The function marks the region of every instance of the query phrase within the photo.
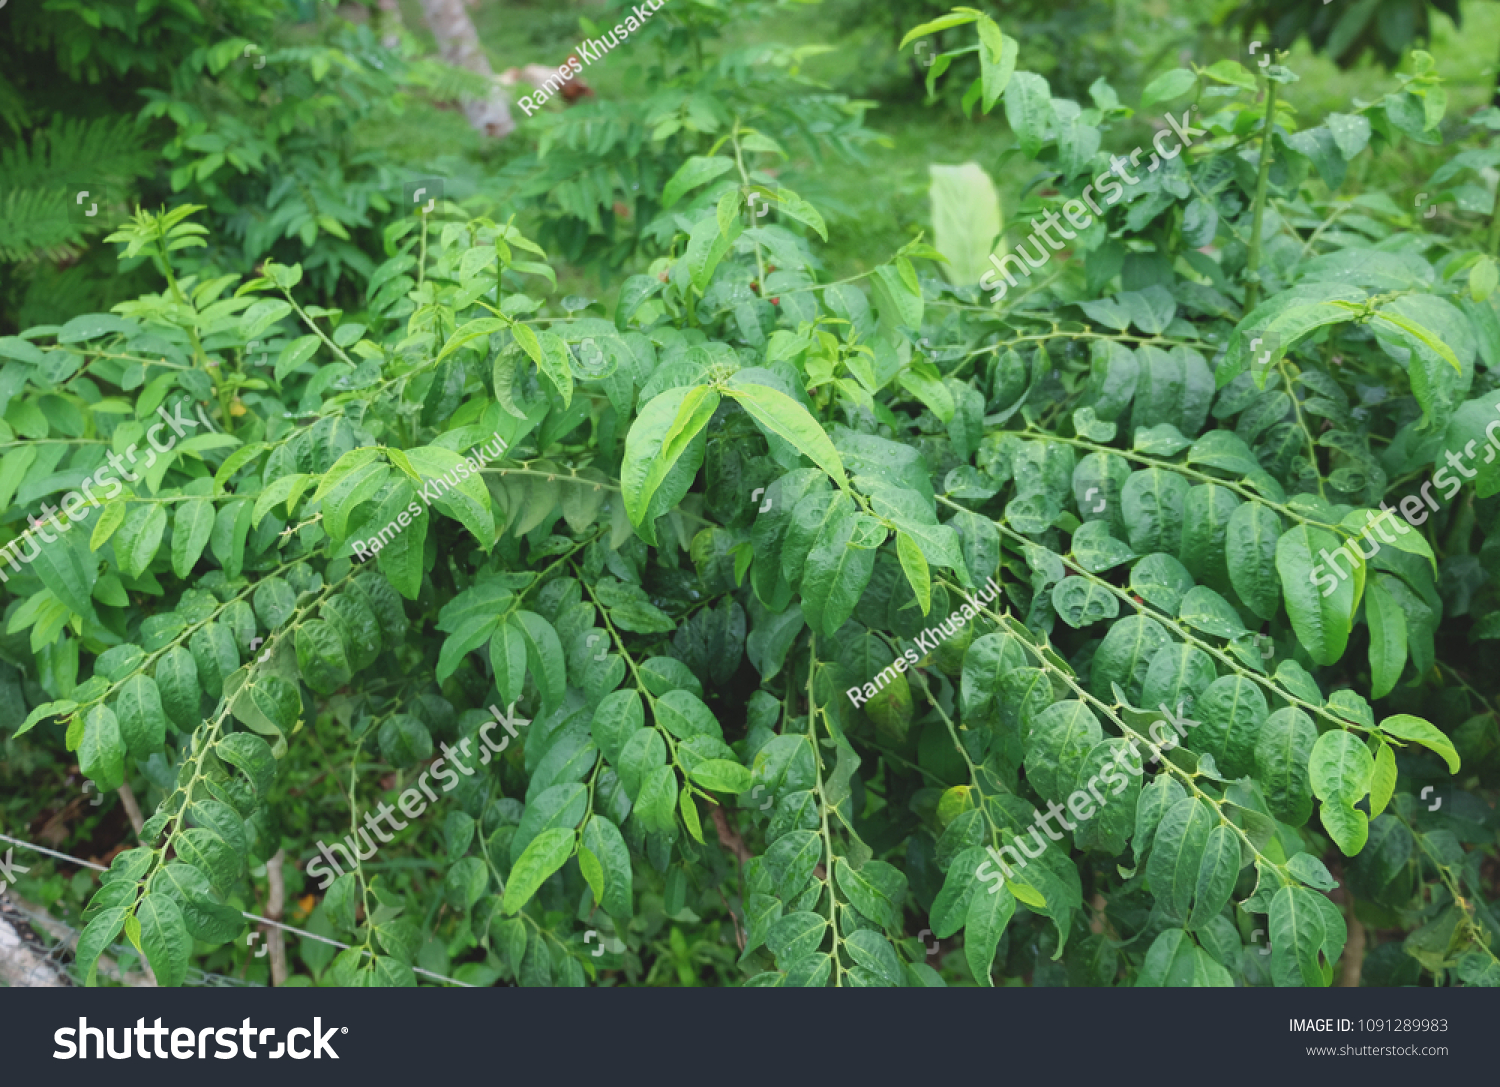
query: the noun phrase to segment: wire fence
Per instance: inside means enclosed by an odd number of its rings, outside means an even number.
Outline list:
[[[0,895],[0,987],[67,987],[84,985],[86,980],[73,957],[80,931],[28,902],[7,893]],[[98,968],[100,976],[128,986],[141,986],[154,984],[134,948],[124,943],[116,943],[101,956]],[[190,966],[183,984],[192,987],[259,987],[257,983],[201,970]]]
[[[53,987],[85,984],[85,979],[74,964],[73,953],[80,930],[6,891],[0,891],[0,987]],[[131,945],[116,943],[100,959],[99,974],[125,985],[154,985],[148,966]],[[183,985],[198,987],[261,987],[256,983],[190,968]],[[94,871],[107,871],[106,867],[0,833],[0,840]],[[246,919],[346,950],[349,944],[242,910]],[[474,987],[464,982],[413,966],[414,973],[457,987]]]

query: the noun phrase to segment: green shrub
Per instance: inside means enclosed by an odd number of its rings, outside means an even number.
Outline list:
[[[961,11],[940,22],[978,30],[980,106],[1003,104],[1023,152],[1049,172],[1073,228],[1024,283],[953,289],[923,270],[937,254],[918,238],[859,281],[820,282],[821,213],[766,172],[783,154],[774,136],[742,126],[664,183],[672,251],[626,281],[611,317],[579,298],[549,304],[547,255],[509,223],[411,215],[391,224],[357,312],[303,304],[300,266],[267,262],[255,278],[183,275],[182,254],[208,241],[191,205],[137,218],[111,238],[162,276],[161,293],[0,341],[0,488],[11,533],[58,502],[80,532],[36,528],[5,576],[4,696],[25,718],[10,745],[72,752],[100,789],[132,781],[154,810],[138,847],[119,854],[88,907],[83,964],[124,932],[169,985],[193,962],[231,964],[252,869],[287,848],[289,893],[324,892],[311,924],[354,945],[302,952],[319,984],[414,984],[414,968],[489,983],[993,984],[1329,985],[1353,918],[1373,933],[1366,983],[1497,984],[1494,912],[1480,867],[1495,842],[1497,557],[1500,312],[1478,217],[1441,236],[1389,193],[1342,193],[1350,164],[1404,140],[1427,140],[1444,113],[1426,67],[1386,99],[1299,129],[1283,102],[1286,68],[1174,70],[1150,83],[1140,106],[1191,132],[1115,160],[1102,147],[1123,108],[1101,80],[1086,111],[1014,64],[1017,48],[988,18]],[[415,825],[392,843],[378,827],[397,806]]]

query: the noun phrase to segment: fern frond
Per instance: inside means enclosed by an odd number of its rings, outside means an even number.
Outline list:
[[[59,261],[76,255],[88,227],[69,220],[65,194],[62,189],[25,188],[19,189],[7,187],[0,197],[0,261],[11,262],[32,259]]]
[[[56,188],[59,192],[76,181],[89,181],[102,185],[108,181],[123,186],[151,172],[154,158],[152,151],[144,146],[132,120],[119,116],[80,120],[56,116],[48,126],[34,131],[28,148],[24,141],[0,150],[0,188]]]
[[[0,73],[0,123],[8,127],[18,139],[23,133],[29,117],[24,100],[14,85]]]

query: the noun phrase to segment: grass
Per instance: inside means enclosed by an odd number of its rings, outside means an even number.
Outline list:
[[[957,101],[963,85],[952,78],[930,105],[909,79],[909,61],[895,55],[895,43],[878,21],[858,18],[870,0],[828,0],[794,6],[776,21],[738,25],[722,48],[732,49],[776,41],[807,48],[806,72],[835,91],[871,99],[867,123],[887,137],[886,146],[864,164],[818,170],[809,161],[793,164],[812,179],[803,194],[826,212],[832,243],[822,252],[833,277],[867,271],[920,231],[930,231],[928,165],[977,162],[994,177],[1006,212],[1011,214],[1040,171],[1013,153],[1014,142],[1000,105],[988,116],[963,117]],[[1191,0],[1117,0],[1104,23],[1082,24],[1078,33],[1062,37],[1054,25],[1033,38],[1002,12],[1000,22],[1021,39],[1021,64],[1041,70],[1059,87],[1086,86],[1101,65],[1125,102],[1139,101],[1140,87],[1161,71],[1194,63],[1204,67],[1226,56],[1254,64],[1237,38],[1190,17]],[[525,64],[561,65],[581,38],[579,15],[601,18],[598,4],[571,0],[561,3],[486,2],[471,12],[497,72]],[[1496,82],[1500,5],[1486,0],[1468,0],[1461,29],[1434,13],[1434,39],[1429,47],[1448,83],[1450,128],[1490,101]],[[1396,76],[1366,61],[1345,72],[1303,42],[1295,45],[1285,63],[1300,77],[1288,94],[1308,123],[1330,111],[1349,111],[1357,100],[1373,101],[1399,86]],[[480,150],[483,144],[466,131],[460,114],[420,107],[380,138],[420,149],[432,161]],[[597,95],[612,100],[642,98],[649,92],[627,46],[584,70]],[[1394,194],[1415,192],[1441,161],[1443,150],[1406,148],[1369,167]],[[418,0],[401,0],[407,28],[431,46]],[[602,293],[587,277],[569,278],[566,292]],[[516,150],[528,139],[527,118],[517,108]]]

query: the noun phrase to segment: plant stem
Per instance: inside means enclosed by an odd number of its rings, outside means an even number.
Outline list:
[[[1272,144],[1278,83],[1267,78],[1266,85],[1266,110],[1262,134],[1259,168],[1254,206],[1254,214],[1246,268],[1246,279],[1245,312],[1251,311],[1260,303],[1260,282],[1259,271],[1262,243],[1263,219],[1267,196],[1269,171],[1272,160]]]

